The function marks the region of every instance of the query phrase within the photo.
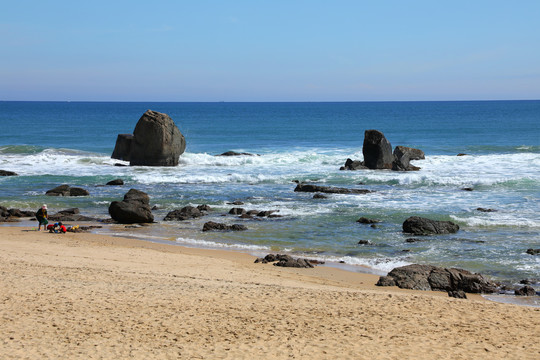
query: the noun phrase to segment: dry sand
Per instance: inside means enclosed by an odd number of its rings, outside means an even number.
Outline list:
[[[477,296],[464,300],[448,298],[446,294],[374,287],[377,276],[348,272],[322,266],[311,269],[278,268],[268,264],[254,264],[254,256],[236,253],[185,248],[93,234],[50,234],[23,227],[0,227],[0,345],[0,359],[283,359],[287,358],[318,359],[540,359],[540,308],[535,308],[489,302]]]

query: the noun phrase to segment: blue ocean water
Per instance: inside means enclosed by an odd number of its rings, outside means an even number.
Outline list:
[[[105,219],[110,201],[122,198],[129,188],[137,188],[148,193],[158,209],[154,213],[158,225],[132,231],[132,235],[145,239],[159,239],[192,246],[237,249],[255,253],[288,252],[356,266],[367,266],[375,272],[383,273],[399,265],[418,263],[460,267],[485,274],[496,280],[512,282],[540,278],[540,257],[526,254],[527,248],[540,248],[540,101],[473,101],[465,102],[252,103],[112,103],[76,102],[0,102],[0,169],[16,171],[21,176],[0,178],[0,206],[34,209],[45,202],[53,212],[70,207],[80,207],[81,213]],[[186,137],[187,147],[178,167],[169,168],[113,166],[119,161],[110,158],[118,133],[132,133],[139,117],[148,109],[169,114]],[[401,145],[423,149],[427,159],[413,162],[422,169],[416,172],[371,171],[339,171],[347,158],[362,160],[363,136],[366,129],[379,129],[394,146]],[[410,244],[401,230],[402,222],[411,214],[456,222],[462,227],[457,234],[426,238]],[[375,192],[365,195],[332,195],[327,199],[312,199],[313,194],[295,193],[293,179],[324,185],[366,188]],[[203,219],[179,223],[161,221],[168,212],[187,205],[204,204],[210,204],[214,210]],[[247,210],[278,210],[282,218],[245,220],[226,214],[236,199],[242,201]],[[64,183],[88,188],[92,196],[83,198],[51,198],[44,195],[46,190]],[[248,231],[237,233],[201,233],[202,224],[208,220],[246,224]],[[375,229],[355,222],[361,216],[380,219],[381,223]],[[254,153],[259,156],[219,157],[214,156],[229,150]],[[116,177],[126,181],[125,187],[100,187]],[[497,210],[489,213],[477,211],[479,207]],[[359,240],[367,240],[371,245],[358,245]]]

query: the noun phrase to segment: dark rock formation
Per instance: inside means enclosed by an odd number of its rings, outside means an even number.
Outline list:
[[[364,217],[360,217],[356,222],[364,224],[375,224],[381,222],[380,220],[375,219],[371,219]]]
[[[30,217],[34,217],[36,212],[32,211],[26,211],[18,209],[12,208],[9,209],[3,206],[0,206],[0,222],[18,222],[17,218]]]
[[[394,150],[393,155],[394,159],[392,163],[392,170],[397,171],[416,171],[420,170],[420,168],[410,164],[410,160],[417,159],[425,159],[424,153],[420,150],[407,147],[403,146],[397,146]]]
[[[363,165],[370,169],[391,169],[393,160],[392,147],[389,141],[385,137],[383,133],[377,130],[366,130],[365,132],[363,146],[364,163]]]
[[[114,179],[116,180],[112,180],[106,183],[106,185],[111,186],[119,186],[124,185],[124,181],[121,179]]]
[[[113,201],[109,207],[109,213],[114,220],[122,224],[143,223],[151,223],[154,219],[149,204],[149,196],[144,192],[134,189],[130,189],[125,195],[123,201]]]
[[[403,224],[403,232],[412,234],[417,235],[426,235],[445,234],[456,233],[459,229],[459,225],[456,224],[450,221],[441,221],[433,220],[416,216],[412,216],[405,220]]]
[[[478,207],[480,208],[475,209],[478,211],[483,212],[496,212],[498,211],[494,209],[484,208]]]
[[[76,187],[71,187],[68,185],[64,184],[52,189],[47,191],[46,194],[48,196],[86,196],[90,195],[88,191],[82,188]]]
[[[462,269],[448,268],[442,268],[429,265],[424,265],[414,264],[393,269],[387,276],[381,276],[376,286],[397,286],[401,288],[419,290],[448,291],[462,291],[470,293],[493,293],[496,289],[496,285],[485,279],[481,274],[474,274],[468,271]]]
[[[202,204],[197,206],[197,209],[202,212],[208,212],[212,210],[212,208],[208,205],[206,204]]]
[[[232,208],[231,210],[230,208],[229,214],[234,215],[242,215],[246,213],[246,210],[242,208]]]
[[[467,299],[466,293],[465,292],[461,290],[456,290],[458,291],[448,291],[449,298],[450,297],[452,297],[460,299]]]
[[[530,248],[531,249],[527,249],[526,253],[532,255],[540,255],[540,249],[536,249]]]
[[[474,191],[474,188],[470,187],[464,187],[466,188],[462,188],[461,190],[466,191]]]
[[[242,152],[244,153],[240,153],[232,151],[228,151],[221,154],[215,156],[218,156],[250,156],[254,156],[254,154],[248,153]]]
[[[364,165],[364,162],[358,160],[354,160],[354,162],[352,159],[348,158],[345,163],[343,167],[340,168],[340,170],[356,170],[367,169],[369,168]]]
[[[132,134],[118,134],[116,143],[111,158],[126,161],[130,161],[131,157],[130,158],[132,144],[134,137]]]
[[[457,156],[466,156],[469,154],[462,153],[458,153]]]
[[[18,176],[18,174],[14,172],[10,171],[2,170],[0,170],[0,176]]]
[[[233,202],[228,202],[227,204],[231,205],[235,205],[239,206],[240,205],[244,205],[244,202],[237,200]]]
[[[518,296],[535,296],[536,294],[536,292],[534,288],[530,286],[525,286],[521,288],[516,290],[515,291],[515,295]]]
[[[347,159],[344,165],[339,170],[378,169],[391,169],[397,171],[416,171],[421,169],[410,164],[410,160],[418,160],[425,159],[425,155],[423,151],[418,149],[402,146],[397,146],[392,154],[392,147],[390,143],[385,137],[383,133],[377,130],[365,130],[363,149],[364,161]]]
[[[244,225],[238,224],[229,225],[221,223],[218,223],[211,221],[204,223],[202,231],[241,231],[246,230],[248,229]]]
[[[112,158],[129,161],[132,166],[140,165],[143,166],[177,166],[179,157],[185,151],[186,143],[184,137],[172,119],[166,114],[148,110],[143,115],[139,120],[135,128],[132,137],[128,134],[119,134]]]
[[[312,264],[324,264],[324,262],[320,262],[315,260],[311,260],[300,258],[294,258],[288,255],[282,254],[269,254],[262,258],[255,259],[255,263],[273,263],[274,266],[286,267],[305,268],[312,268],[315,266]]]
[[[328,197],[322,194],[318,193],[316,193],[315,195],[314,193],[313,199],[327,199]]]
[[[279,212],[279,210],[268,210],[264,211],[260,211],[255,214],[259,217],[281,217],[281,215],[276,215],[275,212]]]
[[[60,211],[55,214],[49,215],[48,219],[51,221],[74,222],[74,221],[83,222],[99,221],[98,219],[86,216],[80,214],[79,208],[71,208],[65,209]]]
[[[301,183],[302,184],[298,184],[294,190],[296,192],[314,192],[323,193],[344,194],[363,194],[370,193],[370,190],[362,189],[354,189],[334,187],[321,186]]]
[[[358,243],[358,245],[372,245],[372,242],[368,240],[360,240]]]
[[[185,206],[185,207],[170,212],[165,216],[164,221],[184,221],[190,219],[201,217],[204,215],[199,208],[198,208],[191,206]]]

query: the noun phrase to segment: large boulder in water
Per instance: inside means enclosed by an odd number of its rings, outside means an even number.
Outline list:
[[[440,221],[416,216],[412,216],[405,220],[402,226],[403,232],[412,234],[417,235],[430,235],[445,234],[456,233],[459,229],[459,225],[456,224],[450,221]]]
[[[144,223],[150,223],[154,221],[149,204],[149,196],[144,192],[134,189],[130,189],[125,195],[123,201],[113,201],[109,207],[109,215],[116,221],[123,224]]]
[[[410,164],[410,160],[421,159],[425,158],[423,151],[403,146],[396,146],[393,153],[394,159],[392,165],[392,170],[397,171],[416,171],[420,170],[420,168]]]
[[[366,130],[363,145],[364,166],[370,169],[392,169],[392,163],[394,159],[392,152],[392,147],[389,141],[385,137],[383,133],[377,130]]]
[[[186,143],[184,137],[172,119],[166,114],[150,110],[147,110],[139,120],[134,130],[133,136],[126,134],[119,134],[112,158],[129,161],[132,166],[140,165],[143,166],[174,166],[178,165],[179,156],[185,151]]]

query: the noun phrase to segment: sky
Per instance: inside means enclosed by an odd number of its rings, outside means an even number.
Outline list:
[[[0,100],[53,101],[367,101],[540,99],[540,0],[531,0],[375,1],[345,0],[317,1],[274,0],[270,1],[211,0],[173,1],[152,0],[34,1],[2,1],[0,13]]]

